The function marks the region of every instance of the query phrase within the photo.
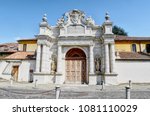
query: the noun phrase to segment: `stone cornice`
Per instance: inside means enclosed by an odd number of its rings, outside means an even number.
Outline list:
[[[101,36],[105,39],[106,38],[115,38],[114,34],[105,34]]]
[[[96,38],[92,36],[85,36],[87,37],[83,36],[68,36],[66,37],[62,36],[57,39],[59,40],[80,40],[78,41],[83,40],[83,41],[86,40],[94,40]]]
[[[46,35],[36,35],[36,38],[39,39],[44,39],[51,40],[52,38],[50,36]]]
[[[47,35],[39,35],[35,38],[37,38],[37,44],[39,45],[43,45],[50,46],[50,44],[52,40],[52,38],[51,38]]]
[[[80,45],[84,46],[88,46],[91,45],[89,46],[93,45],[93,41],[60,41],[59,40],[58,45],[63,45],[68,46],[73,45],[77,45],[82,46]]]

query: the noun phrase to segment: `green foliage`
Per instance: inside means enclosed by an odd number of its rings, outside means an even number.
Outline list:
[[[114,27],[113,25],[113,33],[116,35],[121,35],[128,36],[127,32],[124,32],[126,31],[122,28],[115,25]]]

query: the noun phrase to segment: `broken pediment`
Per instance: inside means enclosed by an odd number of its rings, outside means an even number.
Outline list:
[[[79,10],[76,9],[69,12],[67,12],[61,17],[63,18],[58,19],[57,26],[62,27],[71,25],[74,26],[79,25],[90,26],[94,26],[95,25],[95,21],[90,17],[87,17],[84,12],[83,12]]]
[[[60,36],[86,36],[84,35],[88,36],[92,36],[92,32],[94,27],[97,27],[97,25],[95,25],[95,21],[90,17],[87,17],[84,12],[83,12],[79,10],[75,9],[65,13],[62,17],[62,18],[59,19],[57,23],[57,27],[59,27],[60,31]]]

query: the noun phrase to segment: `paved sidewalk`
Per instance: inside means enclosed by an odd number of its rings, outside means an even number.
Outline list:
[[[103,90],[101,90],[102,86],[100,85],[93,86],[87,85],[70,85],[66,84],[64,85],[60,85],[61,91],[60,95],[60,99],[125,99],[125,87],[129,85],[127,84],[114,85],[109,86],[105,86]],[[37,85],[36,88],[34,83],[18,83],[14,82],[12,86],[9,81],[3,80],[1,78],[0,83],[0,99],[55,99],[55,87],[58,85],[53,84],[51,84]],[[131,99],[150,99],[150,84],[132,84],[131,95]]]

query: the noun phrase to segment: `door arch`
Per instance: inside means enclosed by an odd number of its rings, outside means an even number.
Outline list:
[[[66,54],[65,59],[65,66],[66,70],[65,68],[66,72],[65,70],[66,74],[66,78],[65,83],[69,83],[82,84],[86,83],[86,68],[87,70],[86,65],[86,56],[83,50],[82,50],[78,48],[74,48],[70,49]]]

